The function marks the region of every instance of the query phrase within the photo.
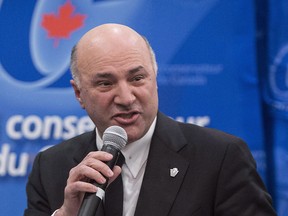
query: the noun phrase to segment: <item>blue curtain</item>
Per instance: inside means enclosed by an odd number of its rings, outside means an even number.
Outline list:
[[[258,46],[258,65],[263,98],[263,115],[265,130],[266,149],[267,153],[268,186],[270,191],[273,196],[275,205],[279,216],[288,215],[288,0],[258,0],[257,2]]]

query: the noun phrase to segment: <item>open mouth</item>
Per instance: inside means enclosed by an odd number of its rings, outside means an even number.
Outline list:
[[[134,117],[132,116],[136,114],[136,111],[135,113],[121,114],[118,115],[119,117],[127,119]]]
[[[139,115],[139,112],[130,112],[128,113],[120,113],[116,115],[113,117],[118,123],[123,124],[130,124],[134,123],[137,119]]]

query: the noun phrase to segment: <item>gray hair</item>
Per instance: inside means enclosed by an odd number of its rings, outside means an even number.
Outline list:
[[[75,84],[79,87],[80,87],[79,72],[77,65],[77,46],[78,48],[77,44],[75,45],[74,45],[71,52],[70,65],[70,69],[72,77],[75,82]],[[149,42],[146,37],[142,36],[147,46],[150,53],[152,65],[154,71],[157,76],[158,68],[158,67],[155,54]]]
[[[75,84],[79,87],[80,87],[79,74],[78,68],[77,65],[77,45],[78,44],[74,45],[71,52],[70,63],[70,69],[72,77],[75,82]]]

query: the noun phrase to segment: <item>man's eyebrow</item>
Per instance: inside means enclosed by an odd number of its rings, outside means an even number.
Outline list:
[[[97,73],[95,76],[95,78],[109,78],[114,77],[112,76],[114,75],[109,72],[100,72],[101,73]],[[138,72],[144,68],[143,66],[138,66],[138,67],[131,69],[127,72],[131,75],[132,75]]]
[[[134,68],[130,70],[129,69],[129,74],[133,74],[143,69],[145,67],[141,66],[137,66],[139,67]]]
[[[95,77],[98,78],[108,78],[114,76],[110,73],[108,72],[105,72],[101,73],[97,73]]]

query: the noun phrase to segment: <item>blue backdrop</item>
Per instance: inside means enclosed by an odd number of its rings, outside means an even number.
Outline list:
[[[86,31],[97,25],[108,22],[122,23],[130,26],[147,37],[155,51],[159,66],[158,83],[161,110],[176,120],[220,129],[243,138],[248,144],[257,162],[259,172],[274,198],[275,205],[280,216],[288,216],[288,135],[287,131],[288,97],[288,0],[267,1],[235,0],[156,0],[65,0],[43,1],[0,0],[0,204],[0,215],[23,215],[23,211],[26,206],[25,186],[35,155],[40,151],[63,140],[92,129],[94,126],[74,98],[73,91],[69,83],[70,78],[69,61],[71,48]]]
[[[267,164],[270,171],[268,177],[269,186],[274,197],[275,197],[274,201],[279,215],[288,215],[288,0],[275,1],[267,1],[265,6],[261,8],[263,14],[259,14],[258,19],[261,20],[258,24],[261,33],[260,42],[263,46],[259,52],[259,63],[262,63],[260,74],[262,82],[262,89],[264,98],[263,103],[264,104],[265,136],[267,144],[268,158],[268,162]]]

